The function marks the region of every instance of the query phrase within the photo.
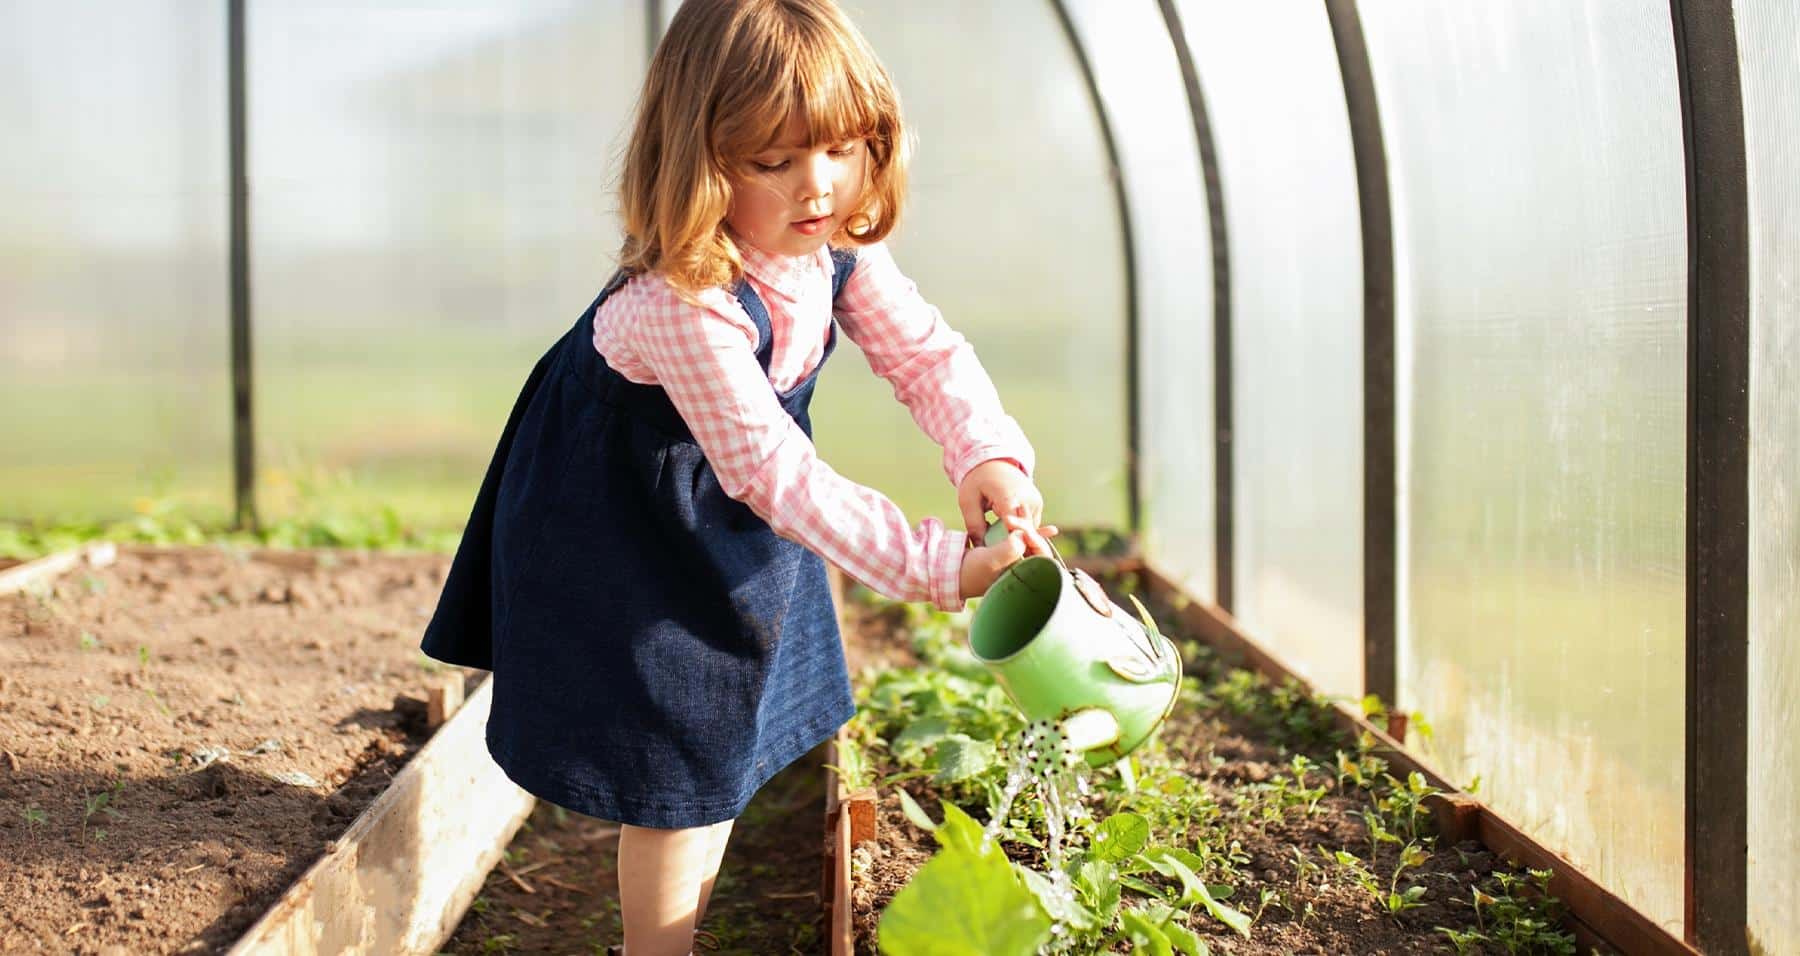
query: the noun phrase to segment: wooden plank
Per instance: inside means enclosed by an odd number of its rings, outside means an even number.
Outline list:
[[[827,949],[834,956],[852,956],[854,935],[850,907],[850,859],[853,843],[851,837],[851,816],[843,802],[844,788],[836,772],[829,768],[836,765],[845,737],[841,727],[832,740],[827,743],[826,772],[825,847],[821,897],[826,911],[827,929]]]
[[[832,740],[828,741],[825,762],[825,806],[821,836],[824,849],[824,864],[821,877],[820,898],[828,916],[832,911],[836,889],[836,870],[840,862],[836,848],[836,835],[840,813],[840,796],[842,789],[837,774],[829,768],[836,765],[843,732],[841,728]],[[837,928],[835,924],[830,928],[834,934]]]
[[[15,593],[49,581],[83,564],[96,568],[108,566],[116,560],[117,547],[111,542],[97,542],[59,552],[16,565],[0,572],[0,594]]]
[[[1628,954],[1698,956],[1696,951],[1494,811],[1452,783],[1426,761],[1406,749],[1403,744],[1341,701],[1327,700],[1336,724],[1351,735],[1370,734],[1375,740],[1374,752],[1386,759],[1397,775],[1417,772],[1443,793],[1458,832],[1471,834],[1484,846],[1518,865],[1554,871],[1550,890],[1569,905],[1569,927],[1585,947],[1601,942]],[[1254,639],[1224,610],[1189,597],[1166,575],[1147,563],[1139,572],[1149,594],[1176,611],[1184,625],[1228,661],[1238,663],[1277,682],[1293,680],[1318,696],[1315,688],[1277,654]],[[1442,820],[1444,812],[1434,807],[1434,813]]]
[[[832,956],[853,956],[853,927],[851,917],[851,881],[850,870],[851,836],[849,815],[839,813],[833,835],[833,888],[830,917],[830,948]]]
[[[429,954],[448,938],[536,800],[512,783],[487,754],[484,737],[492,690],[492,680],[483,683],[435,736],[409,761],[384,792],[325,853],[228,952],[227,956],[321,956],[332,954]]]

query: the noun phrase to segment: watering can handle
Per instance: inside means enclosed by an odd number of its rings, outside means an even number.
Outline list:
[[[983,544],[987,546],[993,546],[1010,533],[1002,523],[997,522],[988,527],[984,534]],[[1068,565],[1061,555],[1052,538],[1043,538],[1044,542],[1050,548],[1050,555],[1055,562],[1065,570],[1069,570]]]

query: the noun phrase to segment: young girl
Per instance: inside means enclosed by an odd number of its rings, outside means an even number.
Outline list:
[[[1027,552],[1047,549],[1031,449],[970,348],[897,270],[884,245],[901,207],[907,151],[895,91],[870,47],[830,0],[686,0],[655,53],[640,101],[621,188],[626,237],[621,270],[531,373],[502,435],[422,647],[435,658],[494,672],[487,743],[494,760],[524,789],[559,806],[622,823],[618,867],[627,955],[689,953],[733,820],[772,775],[831,735],[854,711],[822,555],[881,594],[957,610]],[[820,368],[833,352],[840,323],[943,452],[968,533],[951,533],[935,518],[912,527],[889,498],[841,477],[815,455],[808,412]],[[990,509],[1014,531],[1001,545],[977,548]]]

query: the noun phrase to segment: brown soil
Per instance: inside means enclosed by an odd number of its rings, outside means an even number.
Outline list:
[[[220,951],[241,934],[385,786],[403,762],[425,741],[424,687],[453,671],[423,659],[416,646],[449,565],[447,556],[167,550],[124,551],[109,568],[80,568],[22,594],[0,596],[0,900],[0,952],[149,953]]]
[[[1471,890],[1479,883],[1486,892],[1497,892],[1489,874],[1505,864],[1476,842],[1437,848],[1422,867],[1407,870],[1401,886],[1426,885],[1425,905],[1390,916],[1345,873],[1328,864],[1308,881],[1296,880],[1295,847],[1309,863],[1325,864],[1317,848],[1344,849],[1368,861],[1370,836],[1358,812],[1368,807],[1368,798],[1332,790],[1311,817],[1294,814],[1262,830],[1243,824],[1230,832],[1250,861],[1238,866],[1243,876],[1230,903],[1252,913],[1264,888],[1286,892],[1299,908],[1310,902],[1312,911],[1304,920],[1275,903],[1265,908],[1246,940],[1201,914],[1191,924],[1215,953],[1246,954],[1345,953],[1368,954],[1454,953],[1440,927],[1474,929]],[[1267,781],[1285,772],[1293,752],[1275,743],[1270,732],[1221,707],[1180,706],[1159,735],[1168,757],[1206,787],[1220,806],[1233,807],[1244,784]],[[906,821],[893,786],[879,794],[877,840],[852,851],[852,916],[857,954],[874,954],[881,910],[936,850],[932,837]],[[860,626],[851,641],[865,658],[905,666],[909,640],[898,608],[875,609],[864,605],[849,613]],[[939,799],[927,780],[913,778],[900,783],[922,807],[935,807]],[[1205,654],[1186,669],[1206,686],[1223,673]],[[1370,868],[1384,882],[1393,869],[1397,850],[1385,844]],[[1147,600],[1156,619],[1182,644],[1175,613]],[[1332,767],[1332,747],[1304,747],[1319,764]],[[884,752],[871,753],[877,777],[895,770]],[[1198,836],[1154,835],[1158,842],[1190,847]],[[1008,852],[1023,861],[1034,851],[1008,844]],[[1104,581],[1109,594],[1122,599],[1124,591],[1117,581]],[[1317,786],[1331,775],[1321,772],[1308,775],[1308,786]],[[1343,738],[1332,745],[1354,753],[1354,742]]]

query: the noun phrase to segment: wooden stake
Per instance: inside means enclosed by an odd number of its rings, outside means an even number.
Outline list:
[[[464,694],[464,681],[460,672],[455,672],[436,682],[427,689],[427,723],[429,728],[435,729],[445,724],[463,704]]]

